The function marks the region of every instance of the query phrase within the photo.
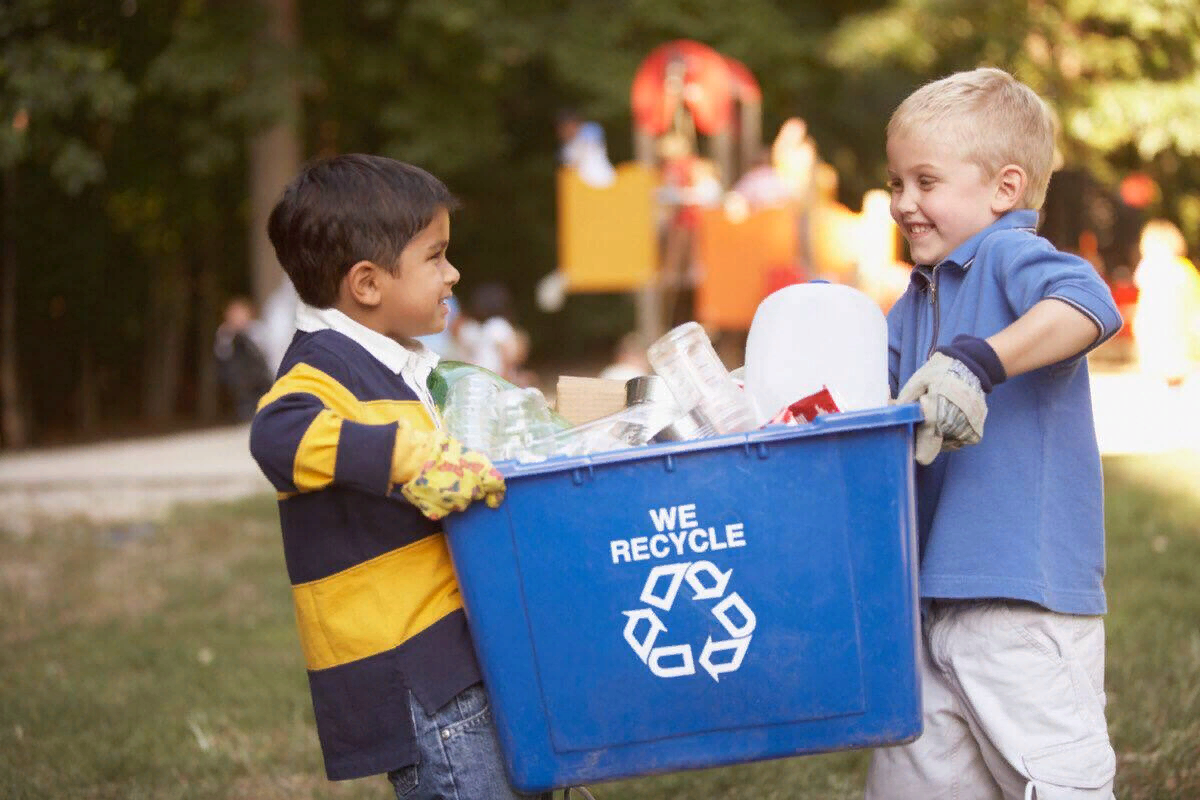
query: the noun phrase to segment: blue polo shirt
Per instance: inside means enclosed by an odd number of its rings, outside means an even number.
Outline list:
[[[929,598],[1006,598],[1030,601],[1062,613],[1097,614],[1106,611],[1102,471],[1094,425],[1086,353],[1015,377],[997,386],[990,395],[983,439],[979,444],[939,455],[931,465],[916,467],[921,596]],[[889,374],[893,396],[937,348],[962,333],[986,338],[1011,324],[1042,299],[1064,301],[1094,321],[1100,334],[1092,348],[1114,334],[1122,324],[1110,291],[1088,261],[1059,251],[1036,233],[1036,211],[1012,211],[958,247],[947,259],[935,265],[915,267],[909,287],[889,312]]]

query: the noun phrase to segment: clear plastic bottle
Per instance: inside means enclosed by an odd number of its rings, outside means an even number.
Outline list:
[[[463,362],[445,360],[436,366],[429,381],[431,393],[440,410],[447,431],[467,447],[484,453],[493,459],[516,458],[522,443],[568,427],[569,423],[551,410],[540,392],[535,389],[522,389],[485,368]],[[509,445],[507,435],[500,428],[506,424],[517,425],[514,418],[523,414],[527,415],[533,431],[520,436],[517,445]],[[511,414],[507,423],[500,411],[507,405],[524,406],[525,410]],[[500,402],[501,397],[509,398],[505,403]],[[510,448],[514,455],[505,455]]]
[[[503,390],[502,386],[483,373],[469,373],[461,376],[447,389],[442,414],[448,432],[463,443],[467,448],[491,455],[496,445],[498,417],[496,399]]]
[[[606,416],[577,425],[532,442],[528,445],[526,458],[534,460],[556,456],[573,456],[620,450],[649,444],[660,430],[669,424],[678,413],[672,405],[640,403]]]
[[[527,460],[531,457],[544,457],[552,454],[541,452],[533,447],[533,443],[551,437],[564,428],[550,409],[542,393],[534,388],[514,388],[502,391],[495,398],[496,427],[493,448],[489,453],[493,458]]]
[[[702,418],[709,420],[711,430],[702,430],[702,436],[741,432],[755,429],[757,425],[755,412],[744,392],[738,387],[720,360],[703,328],[697,322],[688,322],[673,329],[649,346],[647,356],[656,373],[664,379],[682,410],[700,409]]]

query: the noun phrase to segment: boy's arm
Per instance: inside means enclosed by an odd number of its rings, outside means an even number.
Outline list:
[[[262,399],[251,427],[250,450],[264,473],[279,493],[315,492],[332,485],[345,486],[375,494],[394,496],[396,491],[430,519],[439,519],[453,510],[462,510],[474,500],[485,499],[493,508],[504,498],[504,480],[484,455],[467,450],[440,430],[420,430],[407,418],[375,424],[356,421],[364,418],[363,405],[342,384],[323,372],[303,363],[285,374]],[[419,413],[419,404],[413,403],[414,413]]]
[[[1080,357],[1116,333],[1122,325],[1122,320],[1109,288],[1090,263],[1077,256],[1057,250],[1043,239],[1035,239],[997,276],[1016,319],[999,332],[979,331],[997,351],[1010,377],[1044,366]]]
[[[940,451],[979,442],[987,412],[986,395],[997,384],[1017,375],[1082,355],[1120,329],[1122,322],[1110,292],[1089,263],[1040,243],[1016,257],[1004,277],[1004,290],[1012,307],[1025,310],[1014,322],[986,339],[962,334],[938,349],[901,389],[897,402],[920,402],[926,419],[917,432],[916,459],[928,465]]]
[[[1067,303],[1053,298],[1040,301],[1010,325],[984,340],[991,346],[1002,365],[1007,377],[1011,378],[1029,371],[1075,357],[1094,344],[1103,332],[1094,320]]]

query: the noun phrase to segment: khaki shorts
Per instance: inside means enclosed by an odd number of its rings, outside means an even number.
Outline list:
[[[934,601],[924,615],[921,657],[924,733],[913,743],[874,751],[865,794],[867,800],[933,798],[1029,800],[1112,799],[1115,763],[1104,714],[1104,630],[1102,617],[1058,614],[1035,605],[1013,601]]]

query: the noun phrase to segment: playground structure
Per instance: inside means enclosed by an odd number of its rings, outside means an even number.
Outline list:
[[[817,278],[857,286],[886,308],[907,285],[908,266],[897,262],[898,235],[889,213],[886,191],[868,192],[858,213],[836,201],[837,175],[831,166],[821,162],[803,120],[792,118],[783,125],[768,151],[762,143],[761,92],[753,74],[741,63],[693,40],[676,40],[655,48],[638,66],[631,88],[635,160],[617,165],[614,183],[603,187],[590,185],[571,167],[561,167],[557,178],[558,262],[568,292],[631,292],[636,297],[638,330],[650,341],[683,318],[696,319],[713,333],[745,334],[759,302],[769,293],[790,283]],[[741,183],[759,179],[782,189],[771,203],[757,203]],[[714,184],[701,192],[701,180]]]

